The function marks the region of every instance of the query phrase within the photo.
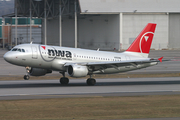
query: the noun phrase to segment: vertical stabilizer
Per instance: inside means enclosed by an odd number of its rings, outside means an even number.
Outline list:
[[[132,54],[135,53],[133,54],[137,53],[140,54],[144,57],[148,57],[150,49],[154,34],[156,26],[156,24],[152,23],[148,23],[146,26],[134,41],[126,51],[127,52],[131,52]]]

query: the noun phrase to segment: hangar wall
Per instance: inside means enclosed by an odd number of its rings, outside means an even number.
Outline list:
[[[157,23],[157,27],[152,45],[152,48],[157,50],[160,49],[176,49],[176,48],[180,49],[180,41],[179,43],[180,35],[180,6],[179,8],[180,1],[178,0],[160,0],[138,0],[134,1],[130,0],[78,0],[77,2],[78,24],[77,28],[78,38],[77,42],[79,48],[85,48],[96,49],[98,48],[106,50],[111,50],[115,48],[118,50],[121,45],[122,49],[127,49],[132,42],[144,27],[147,23],[152,22]],[[33,17],[38,17],[44,19],[45,12],[48,20],[47,23],[47,44],[54,45],[59,45],[59,6],[59,1],[65,1],[61,3],[62,16],[62,46],[73,47],[75,46],[75,21],[74,17],[75,13],[75,5],[76,5],[74,0],[57,0],[37,1],[32,0],[32,9],[29,9],[29,7],[23,7],[25,6],[29,6],[29,2],[26,0],[17,0],[17,6],[22,6],[17,8],[17,14],[20,16],[29,15],[31,10]],[[119,14],[123,12],[123,40],[120,40],[120,20]],[[44,41],[44,23],[42,23],[42,44]],[[37,9],[34,5],[40,5]],[[43,7],[48,8],[47,10]],[[51,4],[51,6],[48,5]]]
[[[169,49],[180,49],[180,14],[176,13],[173,13],[169,14]]]
[[[63,27],[62,34],[62,45],[65,47],[74,47],[74,41],[75,39],[74,28],[75,30],[74,25],[75,27],[74,23],[74,19],[70,19],[67,17],[63,17],[62,22],[62,29]],[[54,18],[56,19],[51,19],[47,20],[47,44],[50,45],[55,45],[59,46],[59,18]],[[43,35],[42,36],[42,40],[44,40],[44,19],[42,22],[42,31]],[[44,41],[43,42],[44,44]]]
[[[139,34],[142,30],[147,24],[148,23],[157,23],[156,30],[154,36],[154,37],[151,48],[154,49],[159,50],[163,49],[167,49],[168,47],[168,37],[169,31],[168,33],[169,25],[169,15],[165,14],[127,14],[123,15],[123,34],[122,49],[127,49],[133,41]]]
[[[82,48],[95,49],[99,48],[103,50],[114,50],[114,49],[118,50],[119,48],[119,15],[100,15],[98,16],[88,16],[84,19],[79,19],[78,22],[78,47]]]
[[[78,26],[77,24],[78,30],[78,48],[82,48],[95,49],[99,48],[103,50],[114,50],[114,49],[118,50],[119,48],[119,15],[89,15],[85,17],[81,16],[78,20]],[[74,19],[70,19],[67,17],[63,17],[62,22],[62,45],[66,47],[74,47],[75,36],[74,23]],[[51,19],[47,20],[47,44],[52,45],[59,45],[59,19],[57,18],[55,19]],[[42,27],[43,35],[44,33],[44,28]],[[44,24],[44,23],[45,22],[41,23]],[[44,37],[44,35],[41,36]],[[44,40],[44,38],[41,39]]]
[[[26,26],[18,26],[17,31],[18,35],[17,33],[17,42],[18,44],[25,43],[30,43],[31,41],[29,38],[29,33],[30,35],[29,31],[30,33],[30,28]],[[34,44],[41,44],[41,28],[36,25],[37,26],[32,26],[32,40]],[[11,26],[11,30],[10,34],[11,32],[11,38],[13,46],[15,43],[15,38],[16,40],[15,33],[15,26],[13,26],[12,28]]]
[[[179,14],[179,8],[180,0],[79,0],[79,3],[81,8],[81,12],[85,14],[95,14],[100,13],[98,14],[105,13],[117,13],[122,12],[127,13],[133,13],[136,9],[136,12],[141,13],[155,13],[160,12],[158,13],[174,12],[178,12]]]
[[[99,48],[103,50],[119,50],[120,45],[122,50],[126,50],[142,30],[147,24],[148,23],[157,23],[157,27],[155,33],[153,42],[151,48],[157,50],[166,49],[168,48],[169,28],[169,14],[162,13],[156,14],[158,13],[154,14],[124,14],[123,17],[123,39],[120,44],[119,39],[119,16],[118,14],[112,15],[113,14],[103,15],[86,15],[85,17],[81,16],[78,19],[78,48],[95,49]],[[62,24],[62,45],[66,47],[74,47],[75,36],[74,31],[74,19],[71,19],[67,17],[63,17]],[[51,45],[59,45],[59,19],[57,18],[55,19],[49,19],[47,22],[47,34],[48,44]]]

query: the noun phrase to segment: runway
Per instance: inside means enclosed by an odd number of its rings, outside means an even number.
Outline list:
[[[0,100],[24,99],[32,99],[53,98],[73,97],[77,97],[106,96],[129,96],[150,95],[163,95],[180,94],[180,77],[166,77],[162,78],[124,78],[102,79],[97,79],[97,84],[94,86],[88,86],[86,85],[86,81],[82,79],[71,79],[69,85],[65,86],[60,85],[58,80],[40,80],[18,81],[0,81]]]

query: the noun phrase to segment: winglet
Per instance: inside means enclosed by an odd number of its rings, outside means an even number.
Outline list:
[[[163,57],[157,59],[161,62],[162,62]]]

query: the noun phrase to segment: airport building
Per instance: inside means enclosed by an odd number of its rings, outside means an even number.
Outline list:
[[[28,43],[30,43],[32,40],[34,43],[41,44],[42,37],[41,33],[42,34],[41,30],[42,20],[37,18],[33,19],[31,19],[31,32],[32,38],[30,41],[30,18],[22,18],[24,17],[17,18],[17,24],[16,26],[15,23],[16,19],[13,17],[9,18],[5,17],[7,18],[0,18],[0,43],[1,43],[5,42],[4,47],[10,46],[14,46],[16,44],[16,40],[15,29],[17,25],[17,27],[17,44]],[[1,45],[1,47],[3,47],[2,44]]]
[[[103,50],[124,50],[128,48],[133,41],[142,30],[148,23],[157,23],[157,28],[155,32],[153,43],[151,48],[156,50],[169,49],[180,49],[180,1],[178,0],[15,0],[15,13],[12,15],[6,15],[3,17],[15,17],[15,19],[18,17],[28,17],[31,19],[37,18],[42,20],[41,35],[41,43],[44,44],[61,46],[70,47],[85,48],[90,49],[95,49],[99,48]],[[36,42],[36,39],[32,40]]]

